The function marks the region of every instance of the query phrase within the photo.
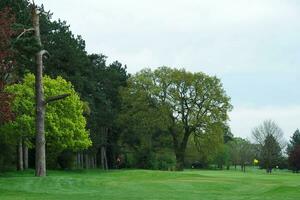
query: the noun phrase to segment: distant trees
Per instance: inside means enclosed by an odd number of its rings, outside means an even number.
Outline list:
[[[267,120],[257,127],[253,129],[252,134],[253,137],[258,144],[259,146],[259,155],[260,167],[265,168],[269,174],[270,172],[271,174],[272,169],[280,163],[280,160],[282,156],[282,152],[280,151],[284,148],[283,132],[276,123],[270,120]]]
[[[287,149],[289,165],[293,172],[298,172],[300,169],[300,131],[297,129],[294,133],[292,137],[291,138],[290,142]]]
[[[203,73],[191,73],[184,70],[172,69],[165,66],[153,71],[149,69],[144,70],[131,77],[129,87],[123,93],[124,98],[124,103],[127,104],[127,109],[133,108],[132,103],[139,99],[144,98],[147,103],[139,111],[132,113],[135,115],[142,115],[151,106],[160,116],[155,120],[164,121],[163,126],[172,138],[173,144],[173,148],[176,158],[176,168],[181,171],[184,166],[185,153],[188,142],[191,135],[200,136],[203,134],[212,134],[218,132],[223,132],[224,125],[228,119],[227,112],[232,108],[229,102],[230,98],[226,94],[219,79],[215,77],[211,77]],[[139,123],[147,123],[142,121],[143,117]]]
[[[241,170],[245,172],[246,168],[247,165],[251,165],[255,156],[254,147],[254,145],[249,141],[245,139],[239,138],[233,138],[233,140],[228,142],[229,154],[229,159],[230,161],[234,166],[236,170],[237,165],[239,165],[241,166]]]

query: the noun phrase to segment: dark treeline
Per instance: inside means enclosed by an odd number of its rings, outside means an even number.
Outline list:
[[[126,66],[117,61],[108,64],[104,54],[88,54],[85,49],[85,41],[79,36],[74,35],[65,21],[51,19],[52,14],[43,7],[39,7],[41,37],[42,47],[38,45],[30,28],[32,24],[31,3],[26,0],[1,0],[0,5],[0,71],[0,169],[9,169],[16,166],[18,170],[35,167],[34,116],[32,110],[34,106],[32,78],[35,71],[35,53],[43,48],[49,52],[44,58],[45,94],[56,94],[55,91],[65,91],[72,94],[69,99],[49,105],[46,110],[47,168],[53,169],[96,168],[108,169],[123,168],[135,168],[173,170],[181,170],[186,167],[201,168],[213,167],[221,169],[240,166],[244,172],[247,166],[257,165],[271,173],[273,168],[287,168],[288,164],[295,171],[300,170],[299,159],[299,130],[295,133],[288,147],[287,158],[280,128],[273,121],[267,121],[253,130],[255,144],[245,139],[233,137],[228,124],[228,112],[233,108],[220,80],[216,77],[200,73],[192,73],[185,70],[162,67],[155,70],[145,69],[134,75],[127,74]],[[76,136],[69,133],[70,129],[81,134]],[[65,83],[65,79],[72,84]]]
[[[129,75],[126,70],[127,67],[116,61],[110,64],[106,64],[106,56],[99,54],[88,54],[85,50],[85,41],[79,36],[75,36],[71,31],[68,25],[63,21],[55,21],[51,20],[51,13],[44,10],[44,7],[39,7],[40,12],[40,24],[43,47],[50,53],[44,64],[45,66],[44,74],[54,78],[60,76],[71,82],[83,101],[88,108],[85,114],[87,121],[87,128],[90,132],[90,137],[94,145],[86,150],[79,151],[76,157],[80,158],[78,162],[78,166],[83,167],[93,167],[100,166],[101,162],[101,152],[107,155],[107,164],[101,164],[106,165],[112,168],[116,165],[115,160],[119,153],[119,149],[117,143],[120,132],[115,123],[116,116],[120,108],[120,101],[118,97],[118,90],[120,86],[125,86]],[[28,32],[21,38],[12,37],[11,45],[13,50],[14,65],[13,69],[7,71],[6,78],[0,81],[6,84],[9,84],[22,82],[24,75],[30,72],[34,73],[34,62],[33,55],[37,48],[31,32]],[[5,0],[0,2],[0,10],[10,9],[9,15],[15,19],[12,25],[16,35],[31,26],[31,12],[30,3],[24,0],[10,1]],[[29,150],[29,167],[33,167],[34,163],[34,147]],[[57,168],[57,163],[51,161],[58,158],[51,158],[51,152],[47,158],[48,164],[50,168]],[[14,156],[15,150],[6,151],[5,149],[1,148],[5,154],[9,154],[5,158],[10,158]],[[66,156],[70,155],[69,150],[65,150],[60,156]],[[7,48],[3,48],[2,51],[7,51]],[[64,157],[59,160],[64,160]]]

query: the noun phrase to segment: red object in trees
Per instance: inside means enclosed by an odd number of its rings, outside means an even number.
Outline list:
[[[300,145],[296,145],[298,146],[295,146],[293,150],[289,153],[289,163],[293,170],[297,172],[300,170]]]
[[[11,47],[11,40],[14,34],[14,29],[13,31],[12,26],[15,22],[15,16],[11,13],[11,9],[10,8],[6,8],[0,11],[0,125],[6,122],[13,120],[14,116],[14,115],[11,109],[11,103],[13,98],[12,95],[7,93],[3,91],[6,81],[7,76],[12,70],[13,66],[15,62],[13,57],[14,55],[13,51]]]
[[[0,91],[2,91],[4,87],[7,75],[11,72],[14,64],[15,64],[14,55],[13,51],[11,47],[11,40],[15,32],[12,28],[12,26],[15,22],[15,16],[11,13],[11,9],[9,8],[4,8],[4,9],[0,11]]]
[[[13,96],[11,94],[4,92],[0,92],[0,125],[10,121],[14,119],[14,115],[11,109],[11,103],[13,99]]]

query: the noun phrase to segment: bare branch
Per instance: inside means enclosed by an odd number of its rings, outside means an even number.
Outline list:
[[[50,97],[45,100],[45,104],[47,104],[51,102],[63,99],[71,95],[69,94],[61,94],[63,95],[54,96]]]
[[[30,28],[28,29],[24,29],[22,33],[17,36],[17,39],[21,38],[24,34],[28,32],[36,30],[34,28]]]
[[[47,54],[49,58],[50,55],[49,52],[46,50],[41,50],[40,52],[41,56],[45,56],[43,55]]]

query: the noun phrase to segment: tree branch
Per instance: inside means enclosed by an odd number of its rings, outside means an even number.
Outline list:
[[[36,30],[34,28],[30,28],[28,29],[24,29],[22,33],[17,36],[17,40],[18,39],[24,35],[24,34],[28,32]]]
[[[63,99],[71,95],[69,94],[61,94],[63,95],[54,96],[50,97],[45,100],[45,104],[47,104],[51,102]]]
[[[40,54],[43,56],[46,54],[49,56],[50,55],[48,51],[46,50],[41,50]]]

